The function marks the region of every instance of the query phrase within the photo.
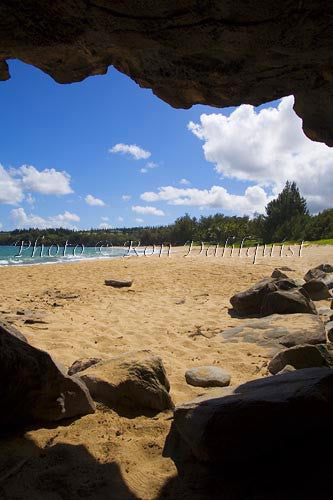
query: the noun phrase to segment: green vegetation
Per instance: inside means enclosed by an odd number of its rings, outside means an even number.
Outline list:
[[[31,228],[22,230],[17,229],[10,232],[0,232],[0,245],[10,245],[25,240],[35,241],[39,237],[38,245],[43,237],[44,245],[50,245],[54,243],[63,244],[67,241],[71,245],[81,243],[87,246],[94,246],[99,242],[111,242],[115,246],[120,246],[131,240],[135,242],[141,241],[142,245],[169,243],[173,245],[181,245],[188,241],[204,242],[213,244],[217,243],[222,244],[229,238],[229,244],[234,243],[237,247],[246,235],[248,239],[244,246],[248,246],[251,242],[266,243],[281,243],[298,242],[302,240],[308,241],[318,244],[333,244],[333,209],[327,209],[316,215],[310,215],[307,208],[306,201],[300,194],[296,184],[287,182],[283,190],[276,199],[270,202],[266,208],[266,215],[258,215],[251,219],[247,217],[225,216],[219,213],[197,219],[187,214],[177,219],[174,223],[165,226],[122,228],[104,230],[98,229],[93,229],[85,231],[77,231],[60,228],[40,230]]]

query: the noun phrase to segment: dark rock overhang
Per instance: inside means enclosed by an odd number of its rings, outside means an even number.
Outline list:
[[[333,145],[332,95],[333,83],[333,3],[316,0],[289,0],[271,1],[246,0],[174,1],[146,0],[131,1],[127,0],[55,0],[50,2],[45,0],[2,0],[0,4],[0,81],[10,78],[6,61],[15,58],[40,68],[60,83],[77,82],[91,75],[104,74],[110,65],[126,74],[144,88],[151,88],[156,95],[175,108],[187,108],[199,103],[219,107],[234,106],[246,103],[257,105],[291,94],[295,96],[295,111],[303,119],[303,130],[310,139]]]

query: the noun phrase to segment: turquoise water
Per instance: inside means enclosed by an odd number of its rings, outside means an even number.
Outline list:
[[[117,258],[127,256],[136,255],[134,250],[129,251],[129,247],[112,247],[99,249],[99,247],[83,247],[79,246],[76,248],[72,246],[63,247],[54,245],[52,247],[44,246],[43,249],[39,245],[34,249],[33,244],[30,248],[24,247],[21,252],[20,246],[0,246],[0,266],[34,265],[39,264],[48,264],[57,263],[76,262],[88,260],[104,259]]]

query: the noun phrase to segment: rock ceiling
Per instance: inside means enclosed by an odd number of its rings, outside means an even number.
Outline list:
[[[50,2],[43,0],[2,0],[0,4],[0,81],[10,78],[6,61],[14,57],[39,68],[61,83],[77,82],[91,75],[106,73],[110,64],[145,88],[151,88],[156,95],[175,108],[187,108],[198,103],[220,107],[233,106],[245,103],[257,105],[291,94],[295,96],[295,111],[302,118],[304,132],[311,139],[333,145],[332,97],[333,65],[332,43],[333,39],[333,3],[316,0],[265,0],[212,0],[208,1],[112,0],[58,0]]]

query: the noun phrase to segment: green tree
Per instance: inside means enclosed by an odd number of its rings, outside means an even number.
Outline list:
[[[292,236],[289,232],[292,225],[288,224],[293,217],[308,216],[307,204],[305,198],[301,196],[298,188],[295,182],[291,182],[287,181],[284,188],[277,198],[271,201],[266,207],[266,215],[264,225],[264,231],[263,238],[266,243],[277,241],[284,235],[284,238],[288,239]],[[286,230],[281,230],[283,225]]]

